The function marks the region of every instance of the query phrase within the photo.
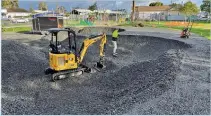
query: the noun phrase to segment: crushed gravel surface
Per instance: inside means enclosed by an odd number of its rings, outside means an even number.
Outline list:
[[[87,74],[58,81],[56,83],[50,81],[50,76],[44,75],[44,71],[48,66],[48,47],[49,41],[43,37],[43,39],[27,38],[27,37],[14,40],[7,36],[7,39],[2,40],[2,115],[8,115],[38,114],[47,115],[64,114],[75,115],[110,114],[149,115],[155,114],[168,115],[180,115],[187,114],[210,115],[210,64],[209,44],[204,40],[197,39],[193,40],[179,40],[173,37],[169,34],[167,38],[165,35],[152,33],[149,37],[146,33],[134,32],[135,35],[129,35],[127,30],[124,34],[120,34],[120,38],[118,41],[118,57],[112,57],[112,48],[111,37],[108,33],[108,40],[106,54],[106,68],[100,72],[92,74]],[[99,42],[89,48],[85,57],[84,63],[91,67],[98,61],[99,49]],[[85,37],[79,34],[78,39],[80,45]],[[90,33],[83,31],[84,35]]]

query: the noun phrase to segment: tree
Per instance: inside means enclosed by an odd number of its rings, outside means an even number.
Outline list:
[[[31,13],[34,12],[34,9],[31,7],[29,10]]]
[[[163,3],[161,2],[153,2],[148,5],[150,6],[163,6]]]
[[[19,8],[19,5],[18,0],[11,0],[12,9],[13,8]]]
[[[89,6],[89,8],[88,9],[92,11],[97,10],[97,5],[96,1],[93,5]]]
[[[33,6],[30,6],[29,12],[33,13],[34,11],[35,10],[31,7]]]
[[[2,3],[2,7],[5,8],[11,8],[10,0],[3,0]]]
[[[68,17],[70,16],[70,13],[65,13],[65,16]]]
[[[190,1],[187,2],[178,10],[183,13],[187,16],[195,15],[199,13],[199,10],[196,4],[195,4]]]
[[[40,2],[39,5],[39,10],[46,11],[48,8],[46,3],[44,2]]]
[[[56,3],[56,7],[55,11],[58,12],[59,12],[59,5],[57,4]]]
[[[5,8],[19,8],[18,0],[2,0],[2,7]]]
[[[211,0],[203,0],[203,3],[200,7],[201,11],[204,11],[210,14],[210,8]]]
[[[59,13],[65,13],[66,11],[65,7],[63,6],[57,6],[56,8],[56,12]]]
[[[172,6],[170,7],[173,8],[176,10],[180,10],[182,8],[182,4],[173,3],[168,6]]]

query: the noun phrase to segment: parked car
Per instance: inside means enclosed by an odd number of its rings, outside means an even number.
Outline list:
[[[27,19],[20,18],[22,19],[12,19],[12,22],[15,23],[25,23],[29,22],[29,20]]]
[[[2,17],[1,20],[8,21],[9,21],[9,19],[4,17]]]

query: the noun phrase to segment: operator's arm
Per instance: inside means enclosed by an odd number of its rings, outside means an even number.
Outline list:
[[[106,41],[106,36],[104,33],[103,35],[93,38],[90,39],[90,38],[85,39],[81,48],[80,53],[79,63],[81,63],[82,62],[88,48],[88,47],[99,40],[101,40],[100,49],[100,56],[103,57],[104,55],[104,49]]]

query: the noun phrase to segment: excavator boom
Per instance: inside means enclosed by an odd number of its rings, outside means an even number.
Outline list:
[[[80,64],[82,62],[87,50],[89,47],[90,46],[96,42],[100,40],[101,40],[100,47],[100,58],[101,60],[104,56],[105,49],[105,45],[107,41],[106,34],[104,34],[90,38],[85,39],[82,45],[80,52],[79,51],[80,56],[78,62]]]

